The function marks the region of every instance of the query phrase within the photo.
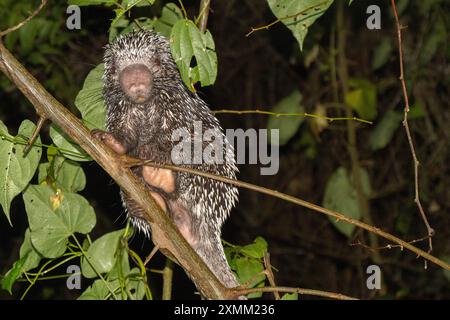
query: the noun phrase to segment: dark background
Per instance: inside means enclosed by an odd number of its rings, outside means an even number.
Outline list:
[[[361,246],[350,245],[358,241],[369,245],[368,234],[358,229],[350,239],[340,234],[325,216],[271,197],[241,189],[239,204],[224,227],[223,238],[232,243],[243,244],[252,242],[255,237],[262,236],[268,241],[273,265],[279,270],[275,275],[278,285],[309,288],[338,292],[362,298],[392,298],[437,299],[449,298],[450,282],[442,270],[430,263],[425,270],[423,260],[403,249],[380,250],[385,291],[380,292],[366,290],[366,266],[373,264],[373,252]],[[336,3],[310,28],[302,54],[290,31],[281,23],[245,38],[250,28],[267,24],[275,19],[265,1],[253,0],[214,0],[207,24],[215,40],[219,64],[218,78],[214,86],[200,89],[200,95],[213,109],[269,109],[295,89],[301,90],[306,111],[313,114],[318,102],[333,101],[329,67],[329,44],[336,26]],[[402,1],[408,4],[401,14],[402,23],[408,27],[404,31],[405,65],[411,104],[421,101],[424,115],[409,121],[420,163],[420,182],[422,202],[431,224],[435,230],[433,254],[439,257],[450,256],[449,179],[449,94],[448,37],[436,44],[434,50],[425,52],[427,40],[433,35],[436,21],[444,19],[447,32],[449,5],[442,1],[430,1],[428,11],[418,1]],[[18,41],[10,49],[59,100],[76,112],[73,103],[87,73],[101,61],[112,12],[108,8],[90,6],[82,8],[82,31],[69,31],[64,27],[66,3],[49,3],[40,15],[61,24],[57,42],[41,39],[28,48]],[[404,129],[399,127],[387,147],[374,153],[367,144],[374,126],[357,124],[357,147],[362,166],[368,170],[374,194],[370,200],[370,213],[375,225],[408,241],[426,236],[426,230],[414,202],[414,185],[413,164]],[[350,167],[345,122],[334,122],[321,132],[317,132],[314,119],[307,119],[298,132],[280,151],[280,170],[276,176],[261,176],[257,165],[241,165],[239,179],[278,190],[321,205],[326,183],[338,166]],[[401,110],[403,106],[398,71],[397,37],[389,1],[356,1],[349,7],[345,4],[345,20],[348,31],[346,54],[350,76],[367,79],[376,84],[378,93],[378,120],[389,110]],[[94,163],[84,163],[88,186],[82,193],[95,208],[98,222],[93,234],[94,238],[121,227],[125,221],[116,184]],[[0,274],[4,274],[16,260],[27,224],[22,199],[20,195],[12,203],[12,227],[0,215]],[[37,120],[32,107],[4,76],[0,74],[0,118],[14,133],[23,119]],[[42,299],[75,299],[81,292],[67,290],[62,279],[37,284],[30,292],[27,298]],[[266,128],[267,115],[218,115],[224,128]],[[371,67],[375,47],[385,37],[395,45],[391,55],[384,67],[374,71]],[[180,268],[175,268],[174,298],[193,298],[193,286]],[[367,4],[379,4],[382,11],[382,29],[373,31],[365,28]],[[9,26],[7,16],[24,14],[7,0],[1,0],[0,25],[2,29]],[[152,245],[142,234],[136,234],[129,245],[143,256],[150,252]],[[50,45],[55,51],[46,53],[47,64],[33,60],[33,53],[48,49]],[[19,298],[26,286],[17,284],[13,296],[0,290],[1,299]],[[319,47],[318,57],[306,68],[304,61],[315,45]],[[198,1],[184,1],[191,18],[198,13]],[[152,288],[159,288],[161,276],[149,273]],[[315,139],[307,147],[299,141],[307,133]],[[165,261],[160,253],[151,267],[162,267]],[[49,142],[47,126],[42,135],[44,142]],[[161,4],[145,15],[157,15]],[[312,145],[315,157],[305,156]],[[427,241],[415,244],[427,250]],[[33,8],[38,1],[30,1]],[[388,244],[380,238],[380,245]]]

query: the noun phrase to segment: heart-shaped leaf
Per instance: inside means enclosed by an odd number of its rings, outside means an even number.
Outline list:
[[[83,275],[87,278],[94,278],[98,276],[97,272],[98,273],[105,273],[111,271],[117,260],[117,251],[119,244],[120,237],[124,235],[124,230],[121,230],[113,232],[104,235],[98,239],[94,241],[88,250],[86,254],[86,258],[82,258],[82,271]]]
[[[279,130],[279,145],[284,145],[295,135],[303,121],[304,121],[304,117],[302,115],[304,112],[304,108],[300,103],[302,99],[301,94],[297,89],[290,94],[279,102],[277,104],[272,110],[272,112],[280,114],[278,113],[292,114],[292,116],[281,116],[271,115],[268,120],[267,128],[269,133],[273,130]],[[270,140],[272,140],[272,136]]]
[[[25,157],[23,155],[26,140],[22,137],[30,138],[36,126],[29,120],[24,120],[20,126],[16,139],[20,139],[22,143],[14,143],[3,137],[13,138],[9,134],[5,125],[0,120],[0,134],[2,137],[0,140],[0,203],[7,218],[10,223],[10,206],[11,202],[19,193],[23,191],[33,177],[38,165],[42,152],[41,147],[33,146]],[[41,143],[39,136],[36,140],[36,145]]]
[[[304,40],[308,32],[308,28],[326,11],[333,2],[333,0],[266,0],[275,16],[291,31],[298,42],[302,51]]]
[[[208,86],[215,82],[217,75],[217,58],[214,41],[209,31],[202,33],[191,20],[183,19],[176,22],[171,31],[170,42],[172,54],[175,61],[180,71],[181,76],[186,86],[192,90],[195,82],[200,81],[201,86]],[[191,67],[193,58],[195,61],[195,66]]]
[[[97,128],[103,130],[105,129],[106,109],[102,93],[103,87],[103,80],[102,78],[104,70],[104,64],[100,64],[90,71],[84,82],[82,89],[79,92],[75,100],[75,105],[81,113],[84,122],[89,129]]]
[[[60,192],[55,193],[51,187],[44,185],[30,185],[23,195],[31,233],[31,241],[34,248],[45,257],[50,258],[55,258],[60,256],[65,252],[68,238],[76,232],[85,234],[91,231],[96,222],[96,217],[93,209],[85,198],[77,194],[68,192],[64,193]]]

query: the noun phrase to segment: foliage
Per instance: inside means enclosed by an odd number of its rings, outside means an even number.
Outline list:
[[[27,156],[23,156],[24,147],[35,126],[25,119],[14,136],[0,120],[0,202],[7,221],[11,222],[11,207],[15,206],[13,200],[21,193],[28,223],[18,257],[0,281],[2,288],[12,294],[15,282],[28,282],[28,287],[22,295],[22,299],[38,281],[45,280],[48,275],[67,278],[67,274],[54,274],[62,266],[72,263],[80,264],[82,275],[91,282],[78,299],[153,299],[146,268],[136,252],[127,246],[133,231],[129,225],[124,229],[107,233],[91,241],[97,220],[93,207],[81,193],[85,189],[87,179],[83,164],[93,160],[55,125],[50,125],[48,144],[43,144],[39,136]],[[136,28],[153,29],[170,39],[171,49],[184,83],[190,90],[215,84],[218,76],[218,61],[215,39],[210,31],[201,32],[195,23],[177,3],[167,3],[151,0],[69,0],[68,3],[83,6],[102,6],[113,14],[108,36],[109,41]],[[75,36],[69,32],[62,31],[65,4],[55,3],[44,14],[33,19],[18,31],[5,36],[5,44],[43,76],[43,85],[66,101],[73,101],[85,125],[90,128],[104,128],[105,118],[102,84],[103,65],[99,64],[89,72],[80,91],[72,85],[73,69],[64,64],[65,50]],[[344,107],[349,109],[361,118],[374,121],[374,125],[365,127],[358,132],[363,142],[358,146],[363,154],[372,161],[392,146],[398,133],[403,115],[400,110],[385,107],[387,101],[383,98],[392,88],[388,81],[382,82],[375,76],[355,72],[356,76],[348,81],[349,90],[342,99],[345,105],[337,108],[323,107],[323,115],[341,115]],[[313,50],[305,39],[315,21],[320,34],[330,31],[325,21],[317,20],[332,7],[333,0],[267,0],[267,5],[275,16],[293,35],[303,53],[294,52],[289,61],[310,56],[311,62],[303,64],[308,68],[316,64],[319,75],[328,81],[334,67],[325,56],[335,56],[334,50],[316,44]],[[266,123],[267,129],[279,129],[280,145],[297,151],[302,147],[308,162],[318,161],[321,148],[320,132],[312,130],[313,125],[301,116],[311,108],[308,88],[293,88],[291,85],[272,108],[273,113],[287,113],[296,115],[285,119],[272,114]],[[360,191],[368,200],[375,195],[374,185],[377,172],[365,164],[358,168],[361,178],[362,190],[357,190],[351,170],[340,163],[325,171],[325,189],[322,198],[325,207],[345,214],[355,219],[362,219],[362,209],[356,196]],[[445,16],[439,9],[442,1],[415,3],[413,12],[422,17],[432,17],[419,33],[431,35],[424,38],[417,56],[409,58],[407,65],[411,88],[430,62],[441,54],[447,37]],[[268,243],[261,237],[257,237],[252,244],[241,246],[227,244],[225,248],[228,262],[242,284],[252,288],[266,286],[263,257],[268,253]],[[371,72],[387,77],[382,72],[392,75],[395,45],[390,33],[381,36],[368,60]],[[4,0],[10,11],[0,11],[0,28],[4,29],[22,20],[35,6],[37,2]],[[421,99],[420,90],[411,91],[412,108],[409,115],[415,122],[426,118],[427,103]],[[400,212],[395,218],[395,229],[406,236],[412,226],[410,213]],[[347,238],[355,236],[353,225],[330,219],[330,225]],[[9,91],[12,84],[0,77],[0,88]],[[282,300],[297,300],[299,294],[284,294]],[[404,12],[414,4],[404,1],[398,12]],[[249,298],[260,298],[262,293],[252,293]],[[448,87],[448,83],[436,83],[435,87]],[[359,3],[348,1],[354,7]],[[326,133],[328,122],[322,128]],[[441,277],[450,277],[446,271]],[[310,35],[312,42],[319,42]]]
[[[26,60],[33,69],[35,74],[42,74],[43,85],[51,92],[64,101],[72,102],[77,89],[73,84],[74,72],[70,65],[60,63],[66,59],[66,52],[68,44],[73,41],[75,34],[67,31],[65,27],[65,16],[61,13],[66,11],[66,6],[64,2],[60,1],[53,4],[49,8],[44,15],[37,16],[26,24],[16,32],[10,33],[5,36],[4,41],[6,47],[13,50],[17,55],[19,59]],[[3,0],[1,6],[9,10],[0,10],[0,29],[2,30],[15,25],[28,16],[36,7],[40,1],[25,1]],[[0,78],[0,88],[7,90],[11,90],[11,83],[4,78]],[[85,31],[81,30],[82,35]]]
[[[291,30],[298,42],[301,50],[302,50],[304,40],[308,32],[308,28],[328,9],[333,2],[333,0],[266,0],[275,16],[285,25]]]

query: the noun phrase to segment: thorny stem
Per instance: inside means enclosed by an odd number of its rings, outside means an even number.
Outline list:
[[[220,110],[216,110],[210,111],[214,114],[254,114],[269,115],[277,117],[307,117],[327,120],[327,121],[331,122],[336,121],[342,121],[346,120],[351,121],[356,121],[369,124],[372,124],[372,122],[367,120],[355,117],[354,116],[350,117],[331,117],[314,114],[306,113],[279,113],[263,110],[255,109],[257,110],[240,110],[222,109]]]
[[[307,15],[308,11],[313,9],[318,8],[327,3],[327,1],[326,1],[319,3],[306,8],[292,15],[291,15],[277,19],[269,24],[258,27],[251,27],[251,30],[244,36],[248,37],[253,33],[257,31],[263,30],[267,30],[274,25],[282,21],[298,17],[300,15]],[[321,11],[316,13],[317,14],[324,12],[324,10]],[[305,19],[301,19],[296,22],[300,22],[304,20]],[[307,17],[306,19],[310,18],[311,17]]]
[[[400,74],[399,79],[401,83],[405,105],[404,112],[403,126],[404,126],[414,164],[414,176],[415,194],[414,201],[417,206],[421,216],[427,229],[428,237],[428,245],[429,243],[428,253],[432,252],[432,238],[434,234],[434,229],[430,225],[426,216],[425,212],[423,208],[420,200],[419,183],[419,166],[420,164],[417,157],[410,130],[408,122],[408,114],[410,109],[408,96],[406,84],[404,77],[403,52],[402,43],[402,37],[401,30],[404,27],[400,25],[399,18],[395,2],[395,0],[391,0],[391,4],[394,12],[395,19],[397,32],[398,44],[399,60]],[[425,267],[427,267],[426,262],[425,263]]]
[[[317,296],[326,297],[339,300],[358,300],[356,298],[337,293],[308,289],[299,288],[283,287],[259,287],[261,288],[238,289],[231,289],[234,291],[236,296],[241,295],[246,295],[251,293],[260,292],[278,292],[297,293],[303,295],[310,295]]]

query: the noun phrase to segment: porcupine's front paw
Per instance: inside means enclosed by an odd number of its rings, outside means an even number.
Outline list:
[[[97,129],[93,129],[90,134],[95,138],[102,141],[103,142],[110,148],[115,152],[119,154],[125,154],[126,152],[125,148],[122,143],[121,143],[116,139],[112,133]]]

